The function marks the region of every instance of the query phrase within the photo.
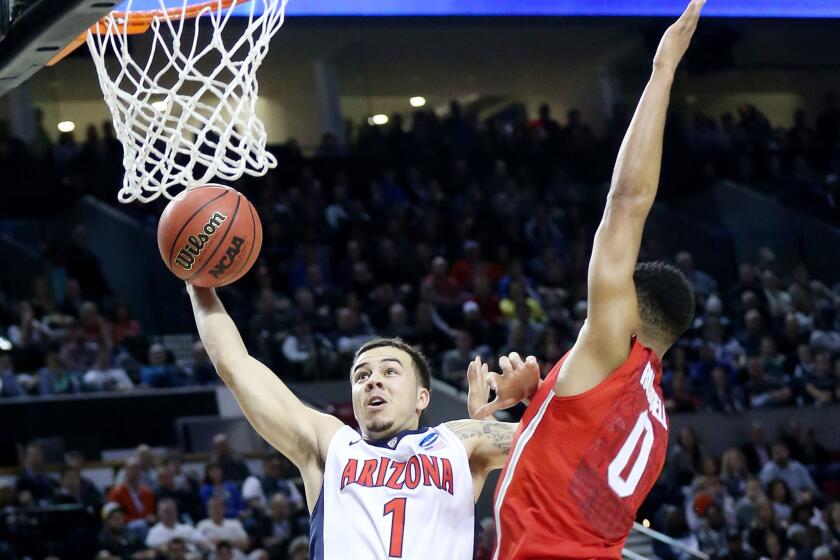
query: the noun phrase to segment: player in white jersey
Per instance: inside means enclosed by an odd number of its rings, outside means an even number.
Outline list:
[[[420,418],[430,400],[430,367],[421,353],[398,339],[379,339],[363,345],[356,354],[350,374],[354,415],[360,427],[361,435],[336,418],[305,406],[272,371],[248,354],[237,329],[213,290],[188,286],[199,334],[220,377],[233,392],[248,419],[261,436],[298,466],[304,482],[307,501],[312,518],[310,558],[321,560],[427,559],[472,560],[475,533],[474,506],[489,471],[503,467],[517,425],[464,419],[431,427],[421,427]],[[472,375],[478,375],[476,361],[470,366]],[[535,360],[522,367],[537,368]]]

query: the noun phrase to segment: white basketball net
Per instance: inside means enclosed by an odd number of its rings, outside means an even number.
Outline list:
[[[277,165],[276,158],[266,150],[267,137],[264,124],[255,116],[258,88],[256,73],[267,52],[270,40],[283,24],[287,0],[252,0],[247,4],[237,2],[249,11],[249,17],[230,17],[234,8],[208,7],[193,19],[160,17],[154,20],[148,33],[153,35],[147,60],[135,59],[129,47],[126,21],[111,14],[104,23],[108,33],[88,32],[87,42],[96,66],[101,88],[112,115],[115,132],[124,149],[125,176],[118,198],[123,203],[134,201],[149,202],[163,195],[172,199],[182,188],[206,183],[215,178],[233,181],[246,174],[260,176]],[[172,0],[157,0],[162,10],[172,9]],[[232,19],[238,24],[223,38],[223,30]],[[185,11],[190,0],[180,0]],[[125,12],[130,12],[132,0],[128,0]],[[254,15],[257,7],[262,8],[262,14]]]

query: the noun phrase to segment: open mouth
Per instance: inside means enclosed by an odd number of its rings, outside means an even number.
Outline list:
[[[383,408],[387,403],[385,399],[380,396],[373,396],[367,399],[366,405],[369,409],[376,410]]]

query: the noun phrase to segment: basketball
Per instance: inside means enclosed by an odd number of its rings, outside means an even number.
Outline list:
[[[230,284],[246,274],[258,257],[262,242],[262,229],[260,220],[253,206],[244,195],[231,188],[219,185],[206,185],[188,189],[170,201],[160,218],[157,237],[160,254],[169,270],[180,279],[199,287],[218,287]]]

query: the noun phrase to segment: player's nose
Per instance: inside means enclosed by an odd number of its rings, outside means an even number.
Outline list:
[[[382,374],[376,371],[373,371],[368,378],[366,385],[366,390],[370,391],[375,388],[381,388],[383,385],[383,380],[384,378]]]

